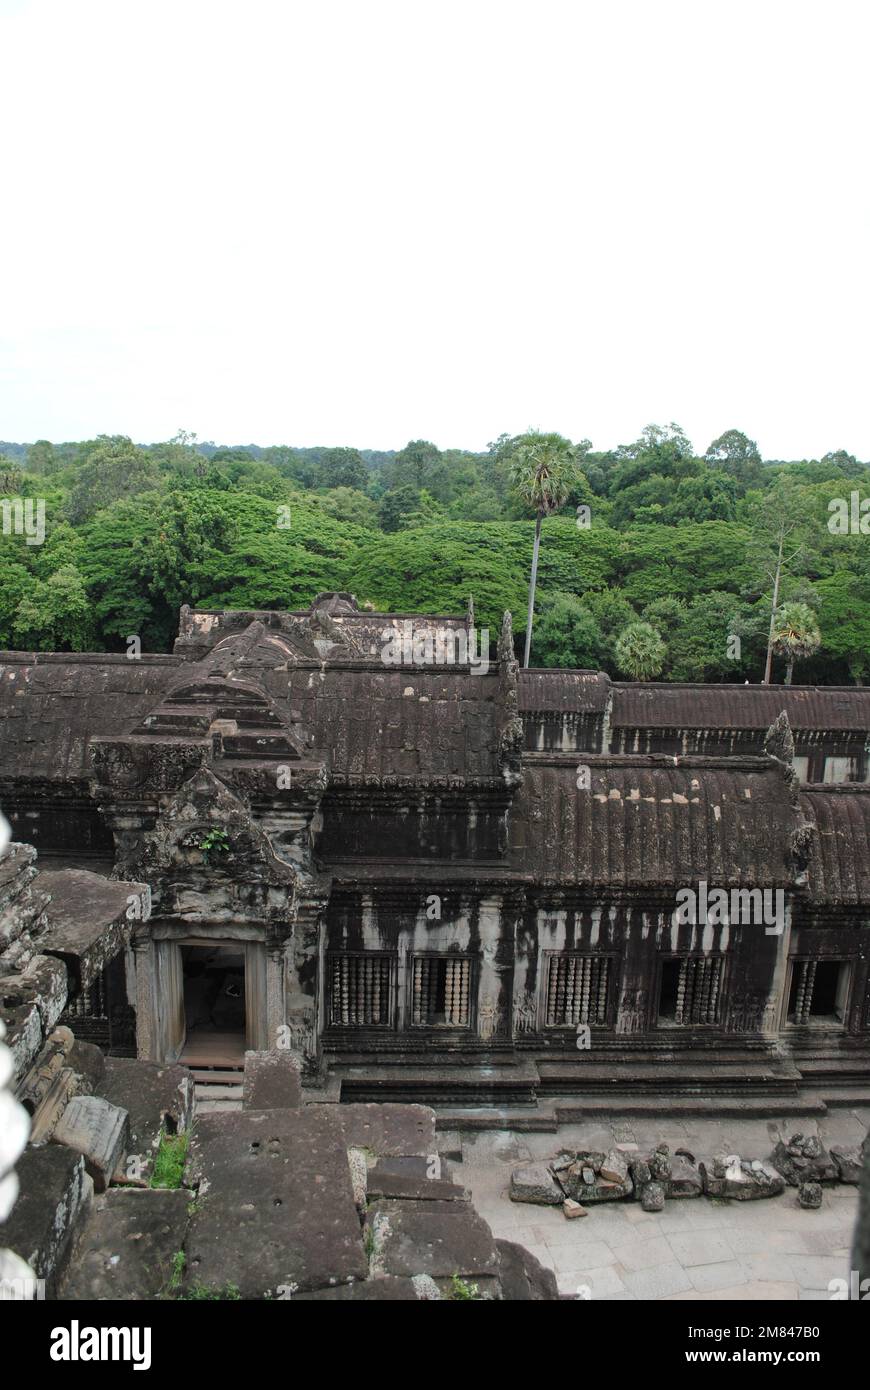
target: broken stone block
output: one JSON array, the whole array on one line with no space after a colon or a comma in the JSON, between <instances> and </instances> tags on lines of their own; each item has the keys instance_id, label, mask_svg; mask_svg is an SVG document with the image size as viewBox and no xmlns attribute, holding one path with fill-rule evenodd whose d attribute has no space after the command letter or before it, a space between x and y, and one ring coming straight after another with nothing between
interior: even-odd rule
<instances>
[{"instance_id":1,"label":"broken stone block","mask_svg":"<svg viewBox=\"0 0 870 1390\"><path fill-rule=\"evenodd\" d=\"M802 1182L836 1182L838 1177L837 1165L816 1136L805 1136L798 1134L792 1136L787 1144L781 1141L777 1144L772 1157L773 1166L790 1186L797 1186Z\"/></svg>"},{"instance_id":2,"label":"broken stone block","mask_svg":"<svg viewBox=\"0 0 870 1390\"><path fill-rule=\"evenodd\" d=\"M654 1152L650 1155L648 1162L651 1175L653 1181L669 1181L672 1175L672 1164L668 1145L663 1143L657 1146Z\"/></svg>"},{"instance_id":3,"label":"broken stone block","mask_svg":"<svg viewBox=\"0 0 870 1390\"><path fill-rule=\"evenodd\" d=\"M596 1151L582 1151L577 1154L573 1165L559 1172L558 1180L566 1196L582 1204L620 1199L632 1195L633 1184L628 1172L628 1165L615 1150L608 1156ZM614 1181L604 1176L603 1167L614 1173L623 1173L622 1181Z\"/></svg>"},{"instance_id":4,"label":"broken stone block","mask_svg":"<svg viewBox=\"0 0 870 1390\"><path fill-rule=\"evenodd\" d=\"M502 1299L508 1301L556 1301L559 1296L555 1274L540 1263L534 1255L519 1244L499 1239L495 1243L498 1254L499 1278Z\"/></svg>"},{"instance_id":5,"label":"broken stone block","mask_svg":"<svg viewBox=\"0 0 870 1390\"><path fill-rule=\"evenodd\" d=\"M801 1207L807 1209L819 1209L822 1205L823 1192L820 1184L816 1182L804 1182L799 1185L798 1201Z\"/></svg>"},{"instance_id":6,"label":"broken stone block","mask_svg":"<svg viewBox=\"0 0 870 1390\"><path fill-rule=\"evenodd\" d=\"M660 1182L650 1181L641 1190L641 1205L643 1210L649 1212L658 1212L663 1210L665 1202L665 1188Z\"/></svg>"},{"instance_id":7,"label":"broken stone block","mask_svg":"<svg viewBox=\"0 0 870 1390\"><path fill-rule=\"evenodd\" d=\"M614 1149L607 1156L599 1171L599 1175L604 1181L622 1184L626 1182L629 1172L628 1164L624 1156L619 1151Z\"/></svg>"},{"instance_id":8,"label":"broken stone block","mask_svg":"<svg viewBox=\"0 0 870 1390\"><path fill-rule=\"evenodd\" d=\"M499 1258L490 1228L473 1207L457 1202L429 1202L380 1200L370 1205L366 1218L367 1239L371 1249L370 1266L373 1279L382 1275L409 1276L427 1274L436 1279L451 1279L455 1274L464 1280L496 1282L499 1271Z\"/></svg>"},{"instance_id":9,"label":"broken stone block","mask_svg":"<svg viewBox=\"0 0 870 1390\"><path fill-rule=\"evenodd\" d=\"M684 1156L675 1154L672 1161L672 1174L666 1185L668 1198L678 1198L701 1197L703 1190L703 1185L701 1177L695 1166Z\"/></svg>"},{"instance_id":10,"label":"broken stone block","mask_svg":"<svg viewBox=\"0 0 870 1390\"><path fill-rule=\"evenodd\" d=\"M431 1156L407 1156L378 1158L366 1169L366 1199L384 1198L426 1200L452 1200L468 1202L471 1196L464 1188L452 1181L450 1166L436 1155Z\"/></svg>"},{"instance_id":11,"label":"broken stone block","mask_svg":"<svg viewBox=\"0 0 870 1390\"><path fill-rule=\"evenodd\" d=\"M635 1185L639 1187L651 1181L652 1176L650 1170L649 1165L645 1159L638 1158L632 1161L630 1168L631 1175Z\"/></svg>"},{"instance_id":12,"label":"broken stone block","mask_svg":"<svg viewBox=\"0 0 870 1390\"><path fill-rule=\"evenodd\" d=\"M178 1252L183 1249L191 1194L184 1190L113 1188L95 1199L76 1245L75 1253L61 1281L58 1298L67 1301L90 1300L155 1300L163 1294L173 1273L173 1264Z\"/></svg>"},{"instance_id":13,"label":"broken stone block","mask_svg":"<svg viewBox=\"0 0 870 1390\"><path fill-rule=\"evenodd\" d=\"M79 1091L88 1095L98 1091L105 1074L106 1066L105 1055L99 1047L86 1041L74 1038L69 1049L68 1062L73 1071L79 1078Z\"/></svg>"},{"instance_id":14,"label":"broken stone block","mask_svg":"<svg viewBox=\"0 0 870 1390\"><path fill-rule=\"evenodd\" d=\"M831 1157L836 1166L840 1182L856 1185L860 1183L863 1167L860 1146L856 1145L848 1148L841 1146L832 1146L830 1150Z\"/></svg>"},{"instance_id":15,"label":"broken stone block","mask_svg":"<svg viewBox=\"0 0 870 1390\"><path fill-rule=\"evenodd\" d=\"M243 1108L248 1110L298 1109L302 1104L301 1071L297 1058L288 1050L271 1051L246 1051L245 1058L243 1097Z\"/></svg>"},{"instance_id":16,"label":"broken stone block","mask_svg":"<svg viewBox=\"0 0 870 1390\"><path fill-rule=\"evenodd\" d=\"M514 1169L511 1176L509 1194L511 1201L551 1205L561 1205L563 1201L563 1192L547 1166L543 1164L533 1164Z\"/></svg>"},{"instance_id":17,"label":"broken stone block","mask_svg":"<svg viewBox=\"0 0 870 1390\"><path fill-rule=\"evenodd\" d=\"M570 1198L566 1198L562 1208L564 1216L568 1219L575 1219L587 1216L588 1212L581 1204Z\"/></svg>"},{"instance_id":18,"label":"broken stone block","mask_svg":"<svg viewBox=\"0 0 870 1390\"><path fill-rule=\"evenodd\" d=\"M16 1166L19 1183L19 1196L2 1230L2 1241L31 1267L37 1277L53 1280L92 1199L93 1183L86 1171L83 1157L71 1149L50 1144L24 1150Z\"/></svg>"},{"instance_id":19,"label":"broken stone block","mask_svg":"<svg viewBox=\"0 0 870 1390\"><path fill-rule=\"evenodd\" d=\"M771 1197L781 1194L784 1189L783 1179L776 1171L758 1160L746 1161L735 1154L719 1163L714 1159L709 1166L702 1162L698 1164L704 1192L711 1197L722 1197L732 1200L752 1200ZM723 1176L716 1176L716 1167L724 1170Z\"/></svg>"},{"instance_id":20,"label":"broken stone block","mask_svg":"<svg viewBox=\"0 0 870 1390\"><path fill-rule=\"evenodd\" d=\"M128 1113L100 1097L77 1095L70 1101L54 1130L53 1142L64 1145L82 1155L97 1192L104 1192L127 1150L129 1132Z\"/></svg>"},{"instance_id":21,"label":"broken stone block","mask_svg":"<svg viewBox=\"0 0 870 1390\"><path fill-rule=\"evenodd\" d=\"M551 1161L549 1166L555 1174L570 1167L575 1162L575 1155L567 1151L562 1151Z\"/></svg>"}]
</instances>

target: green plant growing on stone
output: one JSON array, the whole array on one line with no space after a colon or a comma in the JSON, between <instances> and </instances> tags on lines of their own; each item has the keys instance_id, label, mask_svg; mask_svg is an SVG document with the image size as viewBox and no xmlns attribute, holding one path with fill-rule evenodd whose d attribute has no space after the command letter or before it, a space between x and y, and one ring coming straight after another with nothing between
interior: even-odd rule
<instances>
[{"instance_id":1,"label":"green plant growing on stone","mask_svg":"<svg viewBox=\"0 0 870 1390\"><path fill-rule=\"evenodd\" d=\"M447 1297L447 1301L485 1301L477 1283L472 1283L461 1278L458 1274L454 1274L451 1279L450 1291Z\"/></svg>"},{"instance_id":2,"label":"green plant growing on stone","mask_svg":"<svg viewBox=\"0 0 870 1390\"><path fill-rule=\"evenodd\" d=\"M150 1182L150 1187L176 1189L181 1187L188 1147L188 1134L171 1135L161 1130L159 1145Z\"/></svg>"},{"instance_id":3,"label":"green plant growing on stone","mask_svg":"<svg viewBox=\"0 0 870 1390\"><path fill-rule=\"evenodd\" d=\"M179 1301L236 1301L241 1299L239 1287L229 1281L223 1285L208 1285L194 1281L186 1291L182 1291L182 1282L186 1266L186 1254L182 1251L177 1251L171 1260L171 1272L163 1291L162 1297Z\"/></svg>"},{"instance_id":4,"label":"green plant growing on stone","mask_svg":"<svg viewBox=\"0 0 870 1390\"><path fill-rule=\"evenodd\" d=\"M226 832L220 829L209 830L200 843L198 847L203 854L206 863L211 864L212 856L219 857L229 853L230 845Z\"/></svg>"}]
</instances>

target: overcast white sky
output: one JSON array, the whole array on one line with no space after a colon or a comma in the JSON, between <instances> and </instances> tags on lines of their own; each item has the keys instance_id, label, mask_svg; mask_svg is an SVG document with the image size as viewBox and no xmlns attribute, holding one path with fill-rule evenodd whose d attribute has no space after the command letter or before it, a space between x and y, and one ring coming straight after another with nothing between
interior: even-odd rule
<instances>
[{"instance_id":1,"label":"overcast white sky","mask_svg":"<svg viewBox=\"0 0 870 1390\"><path fill-rule=\"evenodd\" d=\"M862 0L573 0L236 0L0 0L3 213L0 226L0 438L69 440L118 431L149 442L188 428L204 440L399 448L412 436L470 449L533 425L609 447L633 439L647 422L679 421L701 451L727 427L755 436L765 457L813 457L839 446L870 460L867 65L870 7Z\"/></svg>"}]
</instances>

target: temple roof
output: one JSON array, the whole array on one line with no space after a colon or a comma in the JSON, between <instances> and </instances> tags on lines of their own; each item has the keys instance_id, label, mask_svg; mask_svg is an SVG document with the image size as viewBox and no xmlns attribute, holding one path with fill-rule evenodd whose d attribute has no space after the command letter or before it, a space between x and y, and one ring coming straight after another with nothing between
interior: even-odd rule
<instances>
[{"instance_id":1,"label":"temple roof","mask_svg":"<svg viewBox=\"0 0 870 1390\"><path fill-rule=\"evenodd\" d=\"M792 885L796 876L789 849L796 816L782 772L760 759L672 759L654 755L635 759L588 756L591 789L577 789L577 759L528 762L512 816L511 853L513 868L525 870L541 882L653 888L692 883L702 879L715 886Z\"/></svg>"},{"instance_id":2,"label":"temple roof","mask_svg":"<svg viewBox=\"0 0 870 1390\"><path fill-rule=\"evenodd\" d=\"M688 729L738 728L766 730L784 709L793 729L853 731L870 729L870 688L854 687L778 686L719 684L639 683L614 683L610 722L613 727Z\"/></svg>"},{"instance_id":3,"label":"temple roof","mask_svg":"<svg viewBox=\"0 0 870 1390\"><path fill-rule=\"evenodd\" d=\"M870 856L867 851L870 840L870 784L844 786L814 787L801 793L800 800L804 812L817 828L809 871L810 898L813 902L852 905L870 904Z\"/></svg>"}]
</instances>

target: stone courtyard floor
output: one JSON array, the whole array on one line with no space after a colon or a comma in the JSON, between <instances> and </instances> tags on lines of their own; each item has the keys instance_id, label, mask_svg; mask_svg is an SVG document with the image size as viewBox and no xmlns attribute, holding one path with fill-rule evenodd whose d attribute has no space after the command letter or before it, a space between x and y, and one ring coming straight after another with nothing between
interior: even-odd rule
<instances>
[{"instance_id":1,"label":"stone courtyard floor","mask_svg":"<svg viewBox=\"0 0 870 1390\"><path fill-rule=\"evenodd\" d=\"M834 1110L817 1120L804 1117L788 1120L666 1118L564 1126L555 1134L494 1130L462 1135L463 1162L454 1164L455 1177L471 1190L475 1205L497 1237L521 1243L555 1273L562 1296L600 1300L829 1300L829 1280L849 1277L852 1237L857 1209L857 1188L850 1186L825 1187L821 1210L801 1210L793 1187L777 1198L740 1202L712 1201L705 1197L669 1200L662 1213L645 1213L635 1201L591 1204L588 1217L568 1221L557 1208L510 1202L508 1188L512 1168L529 1160L546 1160L562 1149L608 1149L616 1143L637 1142L642 1152L665 1140L672 1150L685 1147L699 1160L720 1152L767 1160L780 1136L786 1140L794 1133L817 1134L825 1145L861 1143L870 1127L870 1109ZM442 1112L440 1124L449 1124L448 1112Z\"/></svg>"}]
</instances>

